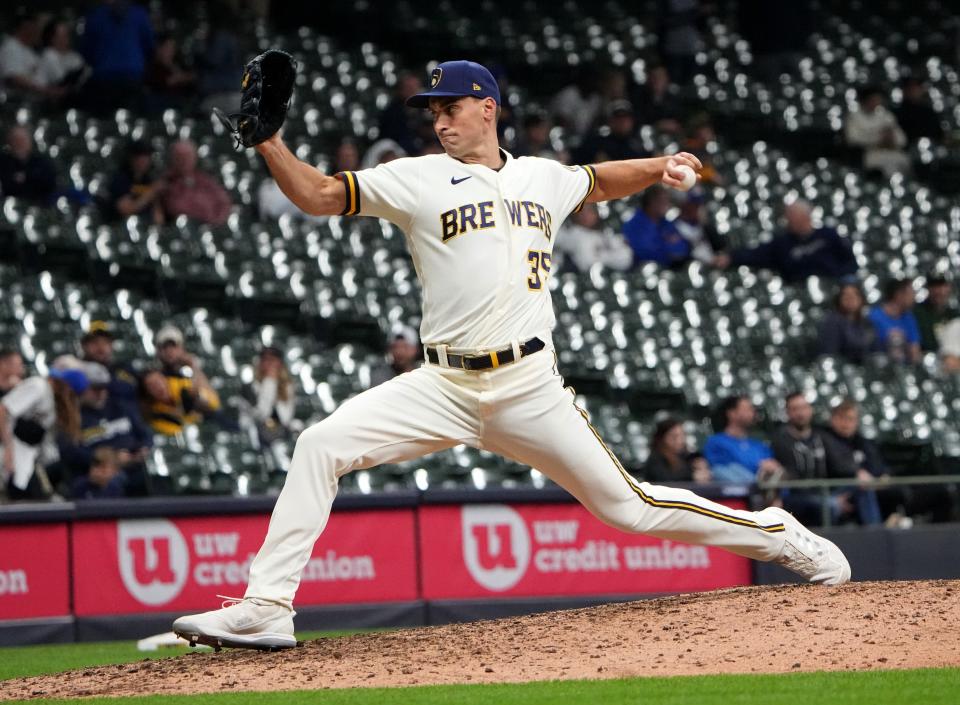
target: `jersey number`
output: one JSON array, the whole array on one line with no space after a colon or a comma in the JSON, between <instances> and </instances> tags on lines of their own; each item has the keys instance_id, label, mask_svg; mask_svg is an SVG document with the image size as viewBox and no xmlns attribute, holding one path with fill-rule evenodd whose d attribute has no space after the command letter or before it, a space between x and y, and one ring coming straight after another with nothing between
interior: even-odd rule
<instances>
[{"instance_id":1,"label":"jersey number","mask_svg":"<svg viewBox=\"0 0 960 705\"><path fill-rule=\"evenodd\" d=\"M549 275L551 268L551 254L545 251L528 250L527 260L530 265L530 274L527 280L529 290L534 291L541 290Z\"/></svg>"}]
</instances>

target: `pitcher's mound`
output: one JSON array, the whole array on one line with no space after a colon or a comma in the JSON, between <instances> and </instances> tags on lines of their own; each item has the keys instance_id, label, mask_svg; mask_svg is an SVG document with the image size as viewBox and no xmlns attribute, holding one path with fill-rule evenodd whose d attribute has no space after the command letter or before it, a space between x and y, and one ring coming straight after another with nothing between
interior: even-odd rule
<instances>
[{"instance_id":1,"label":"pitcher's mound","mask_svg":"<svg viewBox=\"0 0 960 705\"><path fill-rule=\"evenodd\" d=\"M191 654L178 658L107 667L5 682L0 699L113 695L333 688L703 674L878 669L960 666L960 581L854 583L838 588L803 585L742 588L491 621L310 641L304 647L277 653L242 651Z\"/></svg>"}]
</instances>

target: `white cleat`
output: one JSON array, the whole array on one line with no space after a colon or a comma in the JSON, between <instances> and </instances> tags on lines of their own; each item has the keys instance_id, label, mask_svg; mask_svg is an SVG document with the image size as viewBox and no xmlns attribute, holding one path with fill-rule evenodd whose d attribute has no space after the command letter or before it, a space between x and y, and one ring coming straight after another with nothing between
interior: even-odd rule
<instances>
[{"instance_id":1,"label":"white cleat","mask_svg":"<svg viewBox=\"0 0 960 705\"><path fill-rule=\"evenodd\" d=\"M833 586L847 583L851 577L850 565L843 553L834 543L810 531L790 513L777 507L769 507L765 511L778 517L785 525L785 543L781 555L772 561L802 576L810 582Z\"/></svg>"},{"instance_id":2,"label":"white cleat","mask_svg":"<svg viewBox=\"0 0 960 705\"><path fill-rule=\"evenodd\" d=\"M298 643L294 635L293 617L295 613L290 607L258 598L226 598L221 609L181 617L174 621L173 630L177 635L189 641L191 646L202 644L210 646L218 651L223 647L274 650L295 647Z\"/></svg>"}]
</instances>

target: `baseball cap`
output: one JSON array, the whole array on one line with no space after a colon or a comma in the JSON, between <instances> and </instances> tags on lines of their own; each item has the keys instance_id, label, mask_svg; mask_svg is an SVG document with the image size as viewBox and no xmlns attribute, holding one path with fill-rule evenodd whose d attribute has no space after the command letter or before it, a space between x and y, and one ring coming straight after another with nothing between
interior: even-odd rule
<instances>
[{"instance_id":1,"label":"baseball cap","mask_svg":"<svg viewBox=\"0 0 960 705\"><path fill-rule=\"evenodd\" d=\"M98 337L106 337L113 341L114 337L109 325L105 322L100 320L96 320L91 322L87 330L81 338L81 343L83 344Z\"/></svg>"},{"instance_id":2,"label":"baseball cap","mask_svg":"<svg viewBox=\"0 0 960 705\"><path fill-rule=\"evenodd\" d=\"M164 325L157 333L155 337L155 346L160 347L167 343L173 343L182 347L184 340L183 333L176 327L172 325Z\"/></svg>"},{"instance_id":3,"label":"baseball cap","mask_svg":"<svg viewBox=\"0 0 960 705\"><path fill-rule=\"evenodd\" d=\"M49 367L49 376L58 379L60 379L67 383L76 394L82 394L89 386L89 381L85 374L82 370L72 368L62 369L54 367Z\"/></svg>"},{"instance_id":4,"label":"baseball cap","mask_svg":"<svg viewBox=\"0 0 960 705\"><path fill-rule=\"evenodd\" d=\"M80 370L84 373L88 381L90 387L105 387L109 385L111 380L110 374L107 368L101 364L94 362L81 362Z\"/></svg>"},{"instance_id":5,"label":"baseball cap","mask_svg":"<svg viewBox=\"0 0 960 705\"><path fill-rule=\"evenodd\" d=\"M127 147L127 153L128 157L147 155L151 155L155 152L148 142L141 140L134 140L129 143Z\"/></svg>"},{"instance_id":6,"label":"baseball cap","mask_svg":"<svg viewBox=\"0 0 960 705\"><path fill-rule=\"evenodd\" d=\"M393 342L394 340L401 339L411 345L419 345L419 336L415 329L408 325L397 323L392 326L388 340L388 342Z\"/></svg>"},{"instance_id":7,"label":"baseball cap","mask_svg":"<svg viewBox=\"0 0 960 705\"><path fill-rule=\"evenodd\" d=\"M611 117L621 115L634 115L633 105L628 100L622 99L618 99L611 102L608 107L607 114Z\"/></svg>"},{"instance_id":8,"label":"baseball cap","mask_svg":"<svg viewBox=\"0 0 960 705\"><path fill-rule=\"evenodd\" d=\"M480 64L465 60L442 62L431 73L430 90L407 98L406 105L415 108L427 108L430 98L471 96L479 98L492 97L499 106L501 102L498 84L489 70Z\"/></svg>"}]
</instances>

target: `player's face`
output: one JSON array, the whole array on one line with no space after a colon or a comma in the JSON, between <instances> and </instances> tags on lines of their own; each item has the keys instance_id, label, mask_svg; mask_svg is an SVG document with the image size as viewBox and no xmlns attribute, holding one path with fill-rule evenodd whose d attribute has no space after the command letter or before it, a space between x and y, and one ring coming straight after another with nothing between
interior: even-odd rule
<instances>
[{"instance_id":1,"label":"player's face","mask_svg":"<svg viewBox=\"0 0 960 705\"><path fill-rule=\"evenodd\" d=\"M470 97L459 98L431 99L428 107L432 115L434 131L446 153L455 158L472 153L483 142L485 119L485 101Z\"/></svg>"}]
</instances>

